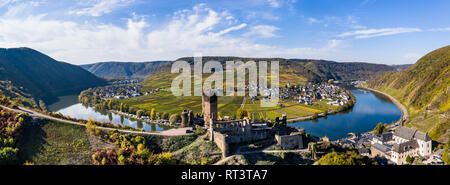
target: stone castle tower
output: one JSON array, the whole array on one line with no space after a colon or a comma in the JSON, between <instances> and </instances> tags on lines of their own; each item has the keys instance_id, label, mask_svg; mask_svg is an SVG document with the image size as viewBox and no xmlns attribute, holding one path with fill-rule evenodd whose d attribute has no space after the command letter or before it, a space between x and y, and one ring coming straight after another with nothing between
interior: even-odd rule
<instances>
[{"instance_id":1,"label":"stone castle tower","mask_svg":"<svg viewBox=\"0 0 450 185\"><path fill-rule=\"evenodd\" d=\"M192 110L183 110L182 114L181 115L181 119L182 119L181 123L181 127L188 127L193 126L194 120L194 115Z\"/></svg>"},{"instance_id":2,"label":"stone castle tower","mask_svg":"<svg viewBox=\"0 0 450 185\"><path fill-rule=\"evenodd\" d=\"M211 96L207 96L204 94L203 93L202 100L202 111L203 117L205 124L205 126L209 126L211 121L216 121L217 119L217 109L218 103L217 105L218 99L218 98L215 94Z\"/></svg>"}]
</instances>

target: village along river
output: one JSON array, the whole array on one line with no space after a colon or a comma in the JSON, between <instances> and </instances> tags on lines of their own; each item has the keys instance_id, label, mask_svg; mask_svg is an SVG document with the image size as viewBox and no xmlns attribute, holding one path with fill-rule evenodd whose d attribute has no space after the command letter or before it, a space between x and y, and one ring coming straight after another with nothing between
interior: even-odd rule
<instances>
[{"instance_id":1,"label":"village along river","mask_svg":"<svg viewBox=\"0 0 450 185\"><path fill-rule=\"evenodd\" d=\"M308 134L320 137L327 136L330 140L334 140L347 137L349 132L360 133L370 131L380 122L385 123L390 123L395 122L401 118L401 112L385 95L359 89L354 89L350 91L355 95L357 101L353 108L349 110L310 121L303 121L287 124L291 126L304 128ZM95 110L94 108L85 106L78 102L77 95L59 97L59 101L48 106L48 110L62 113L64 115L68 115L74 118L83 119L94 118L100 122L104 121L119 124L125 124L132 127L142 129L146 131L154 131L158 132L172 128L164 125L152 124L135 120L131 118L107 111Z\"/></svg>"},{"instance_id":2,"label":"village along river","mask_svg":"<svg viewBox=\"0 0 450 185\"><path fill-rule=\"evenodd\" d=\"M96 110L95 108L86 106L78 102L78 95L71 95L65 96L58 97L58 101L48 106L48 110L61 113L66 116L68 115L73 118L82 119L88 120L89 118L93 118L100 122L106 122L118 124L123 124L134 128L143 129L146 131L159 132L173 128L169 126L150 123L145 122L138 120L122 115L105 110Z\"/></svg>"}]
</instances>

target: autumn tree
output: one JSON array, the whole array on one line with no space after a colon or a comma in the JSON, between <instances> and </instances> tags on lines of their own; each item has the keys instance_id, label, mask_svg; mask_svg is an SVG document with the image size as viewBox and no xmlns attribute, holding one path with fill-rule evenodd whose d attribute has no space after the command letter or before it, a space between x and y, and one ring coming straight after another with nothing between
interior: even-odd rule
<instances>
[{"instance_id":1,"label":"autumn tree","mask_svg":"<svg viewBox=\"0 0 450 185\"><path fill-rule=\"evenodd\" d=\"M408 155L405 160L407 163L411 164L413 161L412 157L409 155Z\"/></svg>"},{"instance_id":2,"label":"autumn tree","mask_svg":"<svg viewBox=\"0 0 450 185\"><path fill-rule=\"evenodd\" d=\"M170 124L171 123L175 123L178 122L181 118L180 119L180 115L176 114L172 114L169 119Z\"/></svg>"},{"instance_id":3,"label":"autumn tree","mask_svg":"<svg viewBox=\"0 0 450 185\"><path fill-rule=\"evenodd\" d=\"M166 120L169 119L169 113L164 112L161 114L161 118Z\"/></svg>"},{"instance_id":4,"label":"autumn tree","mask_svg":"<svg viewBox=\"0 0 450 185\"><path fill-rule=\"evenodd\" d=\"M16 163L18 159L17 155L18 151L19 150L11 147L5 147L1 149L0 150L0 165L16 164Z\"/></svg>"},{"instance_id":5,"label":"autumn tree","mask_svg":"<svg viewBox=\"0 0 450 185\"><path fill-rule=\"evenodd\" d=\"M108 100L108 109L110 109L111 111L112 107L112 101L110 100Z\"/></svg>"},{"instance_id":6,"label":"autumn tree","mask_svg":"<svg viewBox=\"0 0 450 185\"><path fill-rule=\"evenodd\" d=\"M122 103L120 103L120 112L124 112L124 104Z\"/></svg>"},{"instance_id":7,"label":"autumn tree","mask_svg":"<svg viewBox=\"0 0 450 185\"><path fill-rule=\"evenodd\" d=\"M242 119L246 116L248 116L248 114L247 110L243 109L238 109L236 114L236 118L238 119Z\"/></svg>"},{"instance_id":8,"label":"autumn tree","mask_svg":"<svg viewBox=\"0 0 450 185\"><path fill-rule=\"evenodd\" d=\"M387 131L387 126L385 123L384 126L381 122L377 124L373 131L375 134L380 135L384 132Z\"/></svg>"},{"instance_id":9,"label":"autumn tree","mask_svg":"<svg viewBox=\"0 0 450 185\"><path fill-rule=\"evenodd\" d=\"M312 116L312 118L313 120L318 118L318 113L316 111Z\"/></svg>"},{"instance_id":10,"label":"autumn tree","mask_svg":"<svg viewBox=\"0 0 450 185\"><path fill-rule=\"evenodd\" d=\"M156 115L155 108L152 108L151 110L150 117L153 121L156 117Z\"/></svg>"}]
</instances>

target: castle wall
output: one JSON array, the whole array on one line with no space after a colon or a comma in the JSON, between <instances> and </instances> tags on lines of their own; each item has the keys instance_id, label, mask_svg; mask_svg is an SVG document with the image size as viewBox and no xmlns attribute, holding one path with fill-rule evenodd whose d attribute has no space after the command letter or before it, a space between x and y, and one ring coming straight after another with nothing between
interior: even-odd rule
<instances>
[{"instance_id":1,"label":"castle wall","mask_svg":"<svg viewBox=\"0 0 450 185\"><path fill-rule=\"evenodd\" d=\"M301 134L296 134L294 135L275 135L275 139L276 139L278 145L279 145L284 149L295 149L295 148L299 149L303 148L303 139Z\"/></svg>"},{"instance_id":2,"label":"castle wall","mask_svg":"<svg viewBox=\"0 0 450 185\"><path fill-rule=\"evenodd\" d=\"M221 149L222 153L222 157L227 157L229 154L228 144L227 141L227 137L226 135L219 132L214 131L213 135L214 137L214 141L219 148Z\"/></svg>"}]
</instances>

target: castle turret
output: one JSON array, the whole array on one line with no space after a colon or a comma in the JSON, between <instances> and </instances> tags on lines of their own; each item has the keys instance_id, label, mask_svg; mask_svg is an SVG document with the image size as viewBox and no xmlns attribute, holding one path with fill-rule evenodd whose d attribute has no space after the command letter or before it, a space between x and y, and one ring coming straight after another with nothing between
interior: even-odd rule
<instances>
[{"instance_id":1,"label":"castle turret","mask_svg":"<svg viewBox=\"0 0 450 185\"><path fill-rule=\"evenodd\" d=\"M189 122L188 115L189 114L187 110L184 110L181 115L181 127L187 127L189 126Z\"/></svg>"},{"instance_id":2,"label":"castle turret","mask_svg":"<svg viewBox=\"0 0 450 185\"><path fill-rule=\"evenodd\" d=\"M206 96L208 95L203 94L202 99L202 111L205 124L205 126L209 126L211 122L211 120L216 121L217 119L217 104L218 98L215 94L211 96Z\"/></svg>"}]
</instances>

